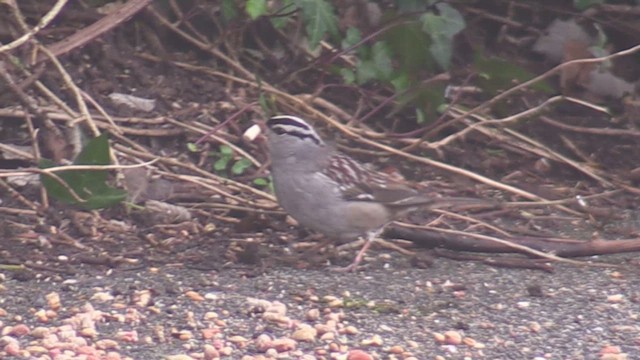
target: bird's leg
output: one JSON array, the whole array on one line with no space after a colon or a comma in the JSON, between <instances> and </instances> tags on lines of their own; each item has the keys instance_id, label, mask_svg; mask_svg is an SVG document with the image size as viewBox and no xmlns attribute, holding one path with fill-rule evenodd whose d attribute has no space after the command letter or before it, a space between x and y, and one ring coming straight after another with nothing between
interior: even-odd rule
<instances>
[{"instance_id":1,"label":"bird's leg","mask_svg":"<svg viewBox=\"0 0 640 360\"><path fill-rule=\"evenodd\" d=\"M371 245L379 235L382 231L382 229L377 229L377 230L366 232L366 241L365 243L356 256L353 262L348 266L343 268L339 268L338 271L351 272L355 272L359 264L362 260L366 252Z\"/></svg>"}]
</instances>

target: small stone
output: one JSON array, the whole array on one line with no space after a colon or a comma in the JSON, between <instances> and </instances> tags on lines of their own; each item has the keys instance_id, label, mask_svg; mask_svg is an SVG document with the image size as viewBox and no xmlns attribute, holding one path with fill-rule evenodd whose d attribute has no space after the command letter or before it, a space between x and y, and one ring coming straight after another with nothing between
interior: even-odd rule
<instances>
[{"instance_id":1,"label":"small stone","mask_svg":"<svg viewBox=\"0 0 640 360\"><path fill-rule=\"evenodd\" d=\"M530 302L524 301L522 301L517 303L517 307L520 309L525 309L529 307L530 307Z\"/></svg>"},{"instance_id":2,"label":"small stone","mask_svg":"<svg viewBox=\"0 0 640 360\"><path fill-rule=\"evenodd\" d=\"M202 329L201 332L203 339L212 339L216 336L215 335L220 333L221 332L219 328L209 328L205 329Z\"/></svg>"},{"instance_id":3,"label":"small stone","mask_svg":"<svg viewBox=\"0 0 640 360\"><path fill-rule=\"evenodd\" d=\"M194 291L189 291L185 292L185 294L186 297L193 301L201 302L205 300L205 298L201 295L198 293Z\"/></svg>"},{"instance_id":4,"label":"small stone","mask_svg":"<svg viewBox=\"0 0 640 360\"><path fill-rule=\"evenodd\" d=\"M346 327L345 327L342 332L343 333L347 335L355 335L359 333L358 329L354 326L350 325Z\"/></svg>"},{"instance_id":5,"label":"small stone","mask_svg":"<svg viewBox=\"0 0 640 360\"><path fill-rule=\"evenodd\" d=\"M13 327L8 335L12 335L17 337L21 337L29 334L30 330L28 326L24 324L20 324Z\"/></svg>"},{"instance_id":6,"label":"small stone","mask_svg":"<svg viewBox=\"0 0 640 360\"><path fill-rule=\"evenodd\" d=\"M165 356L165 359L168 360L195 360L194 358L188 355L183 354L179 354L177 355L171 355Z\"/></svg>"},{"instance_id":7,"label":"small stone","mask_svg":"<svg viewBox=\"0 0 640 360\"><path fill-rule=\"evenodd\" d=\"M49 349L46 348L42 346L36 345L26 346L25 350L33 354L44 354L49 352Z\"/></svg>"},{"instance_id":8,"label":"small stone","mask_svg":"<svg viewBox=\"0 0 640 360\"><path fill-rule=\"evenodd\" d=\"M347 360L371 360L375 359L371 355L364 351L360 350L350 350L347 356Z\"/></svg>"},{"instance_id":9,"label":"small stone","mask_svg":"<svg viewBox=\"0 0 640 360\"><path fill-rule=\"evenodd\" d=\"M217 349L213 346L209 344L205 344L204 347L204 359L207 360L213 360L219 358L220 358L220 354Z\"/></svg>"},{"instance_id":10,"label":"small stone","mask_svg":"<svg viewBox=\"0 0 640 360\"><path fill-rule=\"evenodd\" d=\"M295 331L291 334L291 338L298 341L311 342L315 341L316 339L317 334L317 330L309 325L303 324Z\"/></svg>"},{"instance_id":11,"label":"small stone","mask_svg":"<svg viewBox=\"0 0 640 360\"><path fill-rule=\"evenodd\" d=\"M206 312L203 317L204 320L209 321L216 319L220 318L219 317L218 313L214 312Z\"/></svg>"},{"instance_id":12,"label":"small stone","mask_svg":"<svg viewBox=\"0 0 640 360\"><path fill-rule=\"evenodd\" d=\"M286 338L281 338L279 339L275 339L272 343L272 348L276 350L279 353L295 350L297 345L297 343L294 339Z\"/></svg>"},{"instance_id":13,"label":"small stone","mask_svg":"<svg viewBox=\"0 0 640 360\"><path fill-rule=\"evenodd\" d=\"M331 341L335 339L336 334L332 332L328 332L321 335L320 339L324 341Z\"/></svg>"},{"instance_id":14,"label":"small stone","mask_svg":"<svg viewBox=\"0 0 640 360\"><path fill-rule=\"evenodd\" d=\"M403 346L395 345L390 348L389 347L389 352L393 354L402 354L404 351L405 350L401 347Z\"/></svg>"},{"instance_id":15,"label":"small stone","mask_svg":"<svg viewBox=\"0 0 640 360\"><path fill-rule=\"evenodd\" d=\"M61 303L60 298L58 293L54 292L47 294L45 297L47 301L49 308L55 310L59 310L61 307Z\"/></svg>"},{"instance_id":16,"label":"small stone","mask_svg":"<svg viewBox=\"0 0 640 360\"><path fill-rule=\"evenodd\" d=\"M608 346L604 346L600 351L600 355L611 354L621 354L622 352L621 348L618 346L606 345Z\"/></svg>"},{"instance_id":17,"label":"small stone","mask_svg":"<svg viewBox=\"0 0 640 360\"><path fill-rule=\"evenodd\" d=\"M17 342L13 343L13 342L4 346L3 350L7 354L11 356L19 356L20 352L20 344Z\"/></svg>"},{"instance_id":18,"label":"small stone","mask_svg":"<svg viewBox=\"0 0 640 360\"><path fill-rule=\"evenodd\" d=\"M217 293L213 293L209 292L210 293L206 293L204 296L206 300L217 300L219 299L219 295Z\"/></svg>"},{"instance_id":19,"label":"small stone","mask_svg":"<svg viewBox=\"0 0 640 360\"><path fill-rule=\"evenodd\" d=\"M31 332L31 336L35 338L41 339L47 336L51 333L51 330L49 328L43 327L35 327Z\"/></svg>"},{"instance_id":20,"label":"small stone","mask_svg":"<svg viewBox=\"0 0 640 360\"><path fill-rule=\"evenodd\" d=\"M325 324L317 324L313 327L317 330L318 334L323 334L333 332L333 330L336 328L327 325Z\"/></svg>"},{"instance_id":21,"label":"small stone","mask_svg":"<svg viewBox=\"0 0 640 360\"><path fill-rule=\"evenodd\" d=\"M473 347L477 344L477 341L474 339L469 337L465 337L462 339L462 343L466 345L466 346Z\"/></svg>"},{"instance_id":22,"label":"small stone","mask_svg":"<svg viewBox=\"0 0 640 360\"><path fill-rule=\"evenodd\" d=\"M45 323L49 321L49 319L47 315L46 316L46 311L43 309L39 310L34 313L35 318L40 322L41 322Z\"/></svg>"},{"instance_id":23,"label":"small stone","mask_svg":"<svg viewBox=\"0 0 640 360\"><path fill-rule=\"evenodd\" d=\"M279 313L273 312L266 312L262 315L262 319L268 322L273 323L284 325L288 325L291 321L291 319L285 315Z\"/></svg>"},{"instance_id":24,"label":"small stone","mask_svg":"<svg viewBox=\"0 0 640 360\"><path fill-rule=\"evenodd\" d=\"M614 294L616 295L611 295L607 297L607 302L614 303L619 303L623 301L624 299L624 295L620 294Z\"/></svg>"},{"instance_id":25,"label":"small stone","mask_svg":"<svg viewBox=\"0 0 640 360\"><path fill-rule=\"evenodd\" d=\"M129 330L131 331L120 331L116 333L116 338L121 341L132 343L135 343L139 341L138 333L134 330Z\"/></svg>"},{"instance_id":26,"label":"small stone","mask_svg":"<svg viewBox=\"0 0 640 360\"><path fill-rule=\"evenodd\" d=\"M611 273L610 276L615 279L623 279L624 277L625 276L621 273L617 271L615 271Z\"/></svg>"},{"instance_id":27,"label":"small stone","mask_svg":"<svg viewBox=\"0 0 640 360\"><path fill-rule=\"evenodd\" d=\"M103 339L95 342L96 347L99 349L104 349L102 350L111 349L118 349L119 347L118 343L116 341L109 339Z\"/></svg>"},{"instance_id":28,"label":"small stone","mask_svg":"<svg viewBox=\"0 0 640 360\"><path fill-rule=\"evenodd\" d=\"M263 352L265 352L272 347L272 344L273 340L269 335L265 334L262 334L257 337L255 341L255 345L258 351Z\"/></svg>"},{"instance_id":29,"label":"small stone","mask_svg":"<svg viewBox=\"0 0 640 360\"><path fill-rule=\"evenodd\" d=\"M306 319L310 321L314 321L318 320L320 316L320 312L319 309L310 309L306 314Z\"/></svg>"},{"instance_id":30,"label":"small stone","mask_svg":"<svg viewBox=\"0 0 640 360\"><path fill-rule=\"evenodd\" d=\"M110 301L114 299L113 295L107 292L98 292L93 295L92 294L91 300L102 303Z\"/></svg>"},{"instance_id":31,"label":"small stone","mask_svg":"<svg viewBox=\"0 0 640 360\"><path fill-rule=\"evenodd\" d=\"M444 334L445 339L444 343L451 345L458 345L462 343L462 336L459 332L451 330L452 331L446 331Z\"/></svg>"},{"instance_id":32,"label":"small stone","mask_svg":"<svg viewBox=\"0 0 640 360\"><path fill-rule=\"evenodd\" d=\"M119 353L115 352L108 352L104 358L104 360L122 360L122 359ZM131 358L126 358L129 359Z\"/></svg>"},{"instance_id":33,"label":"small stone","mask_svg":"<svg viewBox=\"0 0 640 360\"><path fill-rule=\"evenodd\" d=\"M94 328L89 327L81 329L78 333L79 335L88 338L93 338L97 337L97 330Z\"/></svg>"},{"instance_id":34,"label":"small stone","mask_svg":"<svg viewBox=\"0 0 640 360\"><path fill-rule=\"evenodd\" d=\"M436 332L433 333L434 338L437 343L441 343L441 344L445 343L446 339L444 334Z\"/></svg>"},{"instance_id":35,"label":"small stone","mask_svg":"<svg viewBox=\"0 0 640 360\"><path fill-rule=\"evenodd\" d=\"M529 324L529 328L532 332L536 333L539 333L542 329L542 325L537 322L532 322Z\"/></svg>"},{"instance_id":36,"label":"small stone","mask_svg":"<svg viewBox=\"0 0 640 360\"><path fill-rule=\"evenodd\" d=\"M191 331L187 330L182 330L177 333L177 338L183 341L188 341L194 338L193 334Z\"/></svg>"},{"instance_id":37,"label":"small stone","mask_svg":"<svg viewBox=\"0 0 640 360\"><path fill-rule=\"evenodd\" d=\"M362 341L362 344L366 346L380 346L383 344L383 340L381 336L377 335L373 335L370 339L366 339Z\"/></svg>"},{"instance_id":38,"label":"small stone","mask_svg":"<svg viewBox=\"0 0 640 360\"><path fill-rule=\"evenodd\" d=\"M273 301L265 310L266 313L273 313L278 314L284 316L287 312L287 308L285 304L278 301Z\"/></svg>"},{"instance_id":39,"label":"small stone","mask_svg":"<svg viewBox=\"0 0 640 360\"><path fill-rule=\"evenodd\" d=\"M250 341L246 338L241 336L230 336L232 337L228 338L228 341L239 346L243 347Z\"/></svg>"}]
</instances>

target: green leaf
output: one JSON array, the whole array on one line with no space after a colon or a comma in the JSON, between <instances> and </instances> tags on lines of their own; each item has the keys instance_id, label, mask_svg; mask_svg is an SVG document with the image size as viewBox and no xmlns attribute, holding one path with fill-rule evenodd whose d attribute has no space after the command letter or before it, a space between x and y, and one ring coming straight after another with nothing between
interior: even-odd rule
<instances>
[{"instance_id":1,"label":"green leaf","mask_svg":"<svg viewBox=\"0 0 640 360\"><path fill-rule=\"evenodd\" d=\"M232 158L228 157L225 156L215 161L214 166L214 170L217 172L221 172L225 170L226 170L228 164L231 159Z\"/></svg>"},{"instance_id":2,"label":"green leaf","mask_svg":"<svg viewBox=\"0 0 640 360\"><path fill-rule=\"evenodd\" d=\"M250 160L246 158L242 158L242 159L237 160L233 165L231 169L232 174L237 175L242 175L248 168L252 166L252 164Z\"/></svg>"},{"instance_id":3,"label":"green leaf","mask_svg":"<svg viewBox=\"0 0 640 360\"><path fill-rule=\"evenodd\" d=\"M302 15L306 26L309 48L311 49L315 49L326 34L337 35L338 31L337 21L333 7L330 3L324 0L298 0L298 5L302 11Z\"/></svg>"},{"instance_id":4,"label":"green leaf","mask_svg":"<svg viewBox=\"0 0 640 360\"><path fill-rule=\"evenodd\" d=\"M113 188L107 185L108 173L106 170L67 170L65 171L56 172L56 175L64 181L75 193L85 201L81 202L72 197L70 192L62 185L50 176L45 174L41 175L41 180L49 195L58 200L63 202L80 206L87 209L93 209L102 208L120 203L126 198L126 193L124 190ZM110 159L109 147L107 134L103 134L91 140L86 144L73 162L74 165L110 165ZM49 168L57 165L48 159L42 159L40 163L40 168Z\"/></svg>"},{"instance_id":5,"label":"green leaf","mask_svg":"<svg viewBox=\"0 0 640 360\"><path fill-rule=\"evenodd\" d=\"M299 6L296 4L297 0L280 0L276 3L279 7L274 15L269 17L272 24L276 29L280 29L284 28L286 24L290 22L291 18L290 14L296 12Z\"/></svg>"},{"instance_id":6,"label":"green leaf","mask_svg":"<svg viewBox=\"0 0 640 360\"><path fill-rule=\"evenodd\" d=\"M375 63L370 60L366 60L368 61L363 61L358 64L356 70L356 74L357 80L359 84L363 84L372 79L377 79L377 71Z\"/></svg>"},{"instance_id":7,"label":"green leaf","mask_svg":"<svg viewBox=\"0 0 640 360\"><path fill-rule=\"evenodd\" d=\"M426 122L426 116L424 112L420 108L416 108L415 110L416 114L416 120L417 124L422 124Z\"/></svg>"},{"instance_id":8,"label":"green leaf","mask_svg":"<svg viewBox=\"0 0 640 360\"><path fill-rule=\"evenodd\" d=\"M385 80L389 78L393 72L393 68L392 64L390 51L385 42L379 41L374 44L372 48L373 60L375 64L378 79Z\"/></svg>"},{"instance_id":9,"label":"green leaf","mask_svg":"<svg viewBox=\"0 0 640 360\"><path fill-rule=\"evenodd\" d=\"M343 68L341 69L340 70L340 74L342 77L345 84L353 84L355 81L355 76L354 72L351 69Z\"/></svg>"},{"instance_id":10,"label":"green leaf","mask_svg":"<svg viewBox=\"0 0 640 360\"><path fill-rule=\"evenodd\" d=\"M433 57L438 64L444 69L449 69L452 53L452 43L445 39L439 38L441 39L434 39L434 41L430 47L430 52Z\"/></svg>"},{"instance_id":11,"label":"green leaf","mask_svg":"<svg viewBox=\"0 0 640 360\"><path fill-rule=\"evenodd\" d=\"M422 77L418 76L419 72L435 70L435 64L433 59L429 54L429 47L432 42L430 37L421 29L420 23L416 22L412 22L395 26L384 34L384 40L395 56L399 69L407 74L411 84L415 83Z\"/></svg>"},{"instance_id":12,"label":"green leaf","mask_svg":"<svg viewBox=\"0 0 640 360\"><path fill-rule=\"evenodd\" d=\"M535 75L521 66L509 61L501 59L484 57L481 53L477 53L475 59L475 67L480 75L478 78L478 85L492 96L515 85L530 80ZM553 88L547 82L543 80L531 86L531 88L547 93L553 93Z\"/></svg>"},{"instance_id":13,"label":"green leaf","mask_svg":"<svg viewBox=\"0 0 640 360\"><path fill-rule=\"evenodd\" d=\"M433 0L426 2L423 0L396 0L396 5L400 13L415 12L419 12L424 11L426 6L432 4Z\"/></svg>"},{"instance_id":14,"label":"green leaf","mask_svg":"<svg viewBox=\"0 0 640 360\"><path fill-rule=\"evenodd\" d=\"M230 146L226 145L220 145L219 150L220 148L220 154L228 156L232 156L233 154L233 150Z\"/></svg>"},{"instance_id":15,"label":"green leaf","mask_svg":"<svg viewBox=\"0 0 640 360\"><path fill-rule=\"evenodd\" d=\"M110 157L108 139L108 135L104 133L99 136L94 138L87 143L75 159L73 163L77 165L110 165Z\"/></svg>"},{"instance_id":16,"label":"green leaf","mask_svg":"<svg viewBox=\"0 0 640 360\"><path fill-rule=\"evenodd\" d=\"M95 192L89 197L85 203L81 204L82 207L89 209L98 209L113 206L122 202L126 199L128 193L124 190L110 187L103 187L99 192Z\"/></svg>"},{"instance_id":17,"label":"green leaf","mask_svg":"<svg viewBox=\"0 0 640 360\"><path fill-rule=\"evenodd\" d=\"M453 44L453 39L455 35L465 28L465 22L463 17L457 10L446 3L438 3L436 6L439 12L439 16L433 13L426 13L420 19L423 25L423 31L427 33L432 39L432 43L430 47L431 54L439 65L446 70L449 67L452 54Z\"/></svg>"},{"instance_id":18,"label":"green leaf","mask_svg":"<svg viewBox=\"0 0 640 360\"><path fill-rule=\"evenodd\" d=\"M198 150L198 148L196 144L188 141L187 146L188 151L193 152L197 152Z\"/></svg>"},{"instance_id":19,"label":"green leaf","mask_svg":"<svg viewBox=\"0 0 640 360\"><path fill-rule=\"evenodd\" d=\"M391 80L391 83L394 87L396 93L399 93L408 89L410 85L410 79L407 73L403 72Z\"/></svg>"},{"instance_id":20,"label":"green leaf","mask_svg":"<svg viewBox=\"0 0 640 360\"><path fill-rule=\"evenodd\" d=\"M257 178L255 179L254 179L253 183L258 186L262 186L261 187L269 185L269 181L265 178Z\"/></svg>"},{"instance_id":21,"label":"green leaf","mask_svg":"<svg viewBox=\"0 0 640 360\"><path fill-rule=\"evenodd\" d=\"M346 32L346 34L341 43L342 49L346 50L347 49L357 44L361 41L361 34L360 30L354 27L349 27Z\"/></svg>"},{"instance_id":22,"label":"green leaf","mask_svg":"<svg viewBox=\"0 0 640 360\"><path fill-rule=\"evenodd\" d=\"M265 15L267 12L267 0L247 0L246 4L245 9L250 18L254 20L259 17Z\"/></svg>"},{"instance_id":23,"label":"green leaf","mask_svg":"<svg viewBox=\"0 0 640 360\"><path fill-rule=\"evenodd\" d=\"M221 10L223 17L224 21L230 21L236 19L238 16L238 8L235 0L222 0L221 6Z\"/></svg>"},{"instance_id":24,"label":"green leaf","mask_svg":"<svg viewBox=\"0 0 640 360\"><path fill-rule=\"evenodd\" d=\"M393 113L397 112L411 104L413 104L423 113L422 117L426 123L438 118L437 108L445 102L444 94L445 84L437 83L431 83L433 84L415 86L411 91L407 92L398 98L398 103L394 108Z\"/></svg>"},{"instance_id":25,"label":"green leaf","mask_svg":"<svg viewBox=\"0 0 640 360\"><path fill-rule=\"evenodd\" d=\"M581 11L593 6L602 4L606 1L602 0L574 0L573 2L575 8Z\"/></svg>"}]
</instances>

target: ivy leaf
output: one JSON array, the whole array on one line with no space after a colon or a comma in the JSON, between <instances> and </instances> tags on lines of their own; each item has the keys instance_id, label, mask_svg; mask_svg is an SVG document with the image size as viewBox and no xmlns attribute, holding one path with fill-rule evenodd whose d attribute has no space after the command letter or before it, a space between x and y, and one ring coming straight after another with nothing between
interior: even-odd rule
<instances>
[{"instance_id":1,"label":"ivy leaf","mask_svg":"<svg viewBox=\"0 0 640 360\"><path fill-rule=\"evenodd\" d=\"M391 80L391 83L394 87L396 93L399 93L408 89L410 85L410 81L409 77L406 72L403 72Z\"/></svg>"},{"instance_id":2,"label":"ivy leaf","mask_svg":"<svg viewBox=\"0 0 640 360\"><path fill-rule=\"evenodd\" d=\"M573 2L575 8L581 11L585 10L590 7L602 4L606 1L602 0L574 0Z\"/></svg>"},{"instance_id":3,"label":"ivy leaf","mask_svg":"<svg viewBox=\"0 0 640 360\"><path fill-rule=\"evenodd\" d=\"M307 25L306 27L309 46L310 49L315 49L328 31L332 35L338 35L338 30L337 21L333 7L330 3L324 0L299 0L298 5L302 11L304 21Z\"/></svg>"},{"instance_id":4,"label":"ivy leaf","mask_svg":"<svg viewBox=\"0 0 640 360\"><path fill-rule=\"evenodd\" d=\"M433 13L426 13L420 19L423 24L423 31L430 35L432 42L430 48L430 52L438 64L445 69L449 67L452 54L453 44L453 37L459 32L465 28L465 22L463 17L456 9L445 3L439 3L435 5L439 12L439 16Z\"/></svg>"},{"instance_id":5,"label":"ivy leaf","mask_svg":"<svg viewBox=\"0 0 640 360\"><path fill-rule=\"evenodd\" d=\"M220 149L220 154L228 156L232 156L233 154L233 150L230 146L226 145L222 145L218 148Z\"/></svg>"},{"instance_id":6,"label":"ivy leaf","mask_svg":"<svg viewBox=\"0 0 640 360\"><path fill-rule=\"evenodd\" d=\"M216 172L220 172L225 171L230 160L230 157L223 157L214 162L214 169Z\"/></svg>"},{"instance_id":7,"label":"ivy leaf","mask_svg":"<svg viewBox=\"0 0 640 360\"><path fill-rule=\"evenodd\" d=\"M353 84L355 81L355 76L354 72L351 69L343 68L341 69L340 70L340 74L345 84Z\"/></svg>"},{"instance_id":8,"label":"ivy leaf","mask_svg":"<svg viewBox=\"0 0 640 360\"><path fill-rule=\"evenodd\" d=\"M52 177L45 174L41 175L41 180L48 194L57 200L70 204L78 205L86 209L96 209L111 206L122 202L126 197L126 191L111 187L107 184L108 176L108 170L68 170L55 173L61 179L84 201L80 202L72 196L69 190ZM74 165L110 165L110 160L109 146L107 134L102 134L88 142L73 162ZM44 169L56 166L51 160L42 159L39 166Z\"/></svg>"},{"instance_id":9,"label":"ivy leaf","mask_svg":"<svg viewBox=\"0 0 640 360\"><path fill-rule=\"evenodd\" d=\"M426 5L424 0L396 0L396 4L400 13L417 12L424 11ZM431 2L433 1L429 1L429 3Z\"/></svg>"},{"instance_id":10,"label":"ivy leaf","mask_svg":"<svg viewBox=\"0 0 640 360\"><path fill-rule=\"evenodd\" d=\"M377 78L377 71L376 66L374 62L370 60L360 62L357 67L356 74L357 80L359 84L363 84L370 80Z\"/></svg>"},{"instance_id":11,"label":"ivy leaf","mask_svg":"<svg viewBox=\"0 0 640 360\"><path fill-rule=\"evenodd\" d=\"M390 51L385 42L379 41L381 42L376 42L372 48L373 60L375 64L377 74L379 79L384 80L388 79L392 75L393 70Z\"/></svg>"},{"instance_id":12,"label":"ivy leaf","mask_svg":"<svg viewBox=\"0 0 640 360\"><path fill-rule=\"evenodd\" d=\"M425 70L435 70L436 65L433 58L429 54L429 47L432 42L430 37L421 29L420 23L416 22L411 22L396 26L384 34L384 38L387 45L395 56L398 64L398 68L406 72L409 77L409 81L413 84L421 78L417 74Z\"/></svg>"},{"instance_id":13,"label":"ivy leaf","mask_svg":"<svg viewBox=\"0 0 640 360\"><path fill-rule=\"evenodd\" d=\"M267 0L247 0L246 4L245 9L250 18L253 20L267 13Z\"/></svg>"},{"instance_id":14,"label":"ivy leaf","mask_svg":"<svg viewBox=\"0 0 640 360\"><path fill-rule=\"evenodd\" d=\"M242 175L248 168L252 166L252 164L250 160L246 158L242 158L240 159L234 163L231 169L232 174L237 175Z\"/></svg>"},{"instance_id":15,"label":"ivy leaf","mask_svg":"<svg viewBox=\"0 0 640 360\"><path fill-rule=\"evenodd\" d=\"M269 182L267 179L263 178L257 178L252 182L256 185L259 186L266 186L270 183Z\"/></svg>"},{"instance_id":16,"label":"ivy leaf","mask_svg":"<svg viewBox=\"0 0 640 360\"><path fill-rule=\"evenodd\" d=\"M480 75L478 78L478 85L493 96L503 90L513 87L515 83L521 83L530 80L535 75L523 67L512 62L496 58L485 57L481 53L477 53L475 57L474 66ZM546 93L553 93L553 89L545 80L532 84L531 88Z\"/></svg>"},{"instance_id":17,"label":"ivy leaf","mask_svg":"<svg viewBox=\"0 0 640 360\"><path fill-rule=\"evenodd\" d=\"M236 19L238 16L238 9L235 0L223 0L221 3L221 10L223 18L226 21L230 21Z\"/></svg>"},{"instance_id":18,"label":"ivy leaf","mask_svg":"<svg viewBox=\"0 0 640 360\"><path fill-rule=\"evenodd\" d=\"M343 50L345 50L353 46L359 42L361 41L361 34L360 30L354 27L349 27L346 32L346 34L341 44Z\"/></svg>"},{"instance_id":19,"label":"ivy leaf","mask_svg":"<svg viewBox=\"0 0 640 360\"><path fill-rule=\"evenodd\" d=\"M195 143L191 142L189 142L188 141L187 146L188 151L192 152L196 152L198 151L198 147Z\"/></svg>"}]
</instances>

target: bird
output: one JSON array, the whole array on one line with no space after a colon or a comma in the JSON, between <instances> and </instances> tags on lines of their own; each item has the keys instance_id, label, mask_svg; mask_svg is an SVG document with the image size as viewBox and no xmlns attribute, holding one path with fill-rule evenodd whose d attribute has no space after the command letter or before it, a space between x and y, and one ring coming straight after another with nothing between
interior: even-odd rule
<instances>
[{"instance_id":1,"label":"bird","mask_svg":"<svg viewBox=\"0 0 640 360\"><path fill-rule=\"evenodd\" d=\"M309 123L299 117L288 115L277 115L266 120L266 136L270 159L270 171L275 194L280 206L302 226L322 234L329 238L339 240L354 240L362 237L367 240L351 264L342 270L355 271L362 260L365 253L387 224L412 211L422 208L431 208L479 200L463 198L440 198L420 193L410 182L397 179L385 173L377 171L340 152L323 140Z\"/></svg>"}]
</instances>

